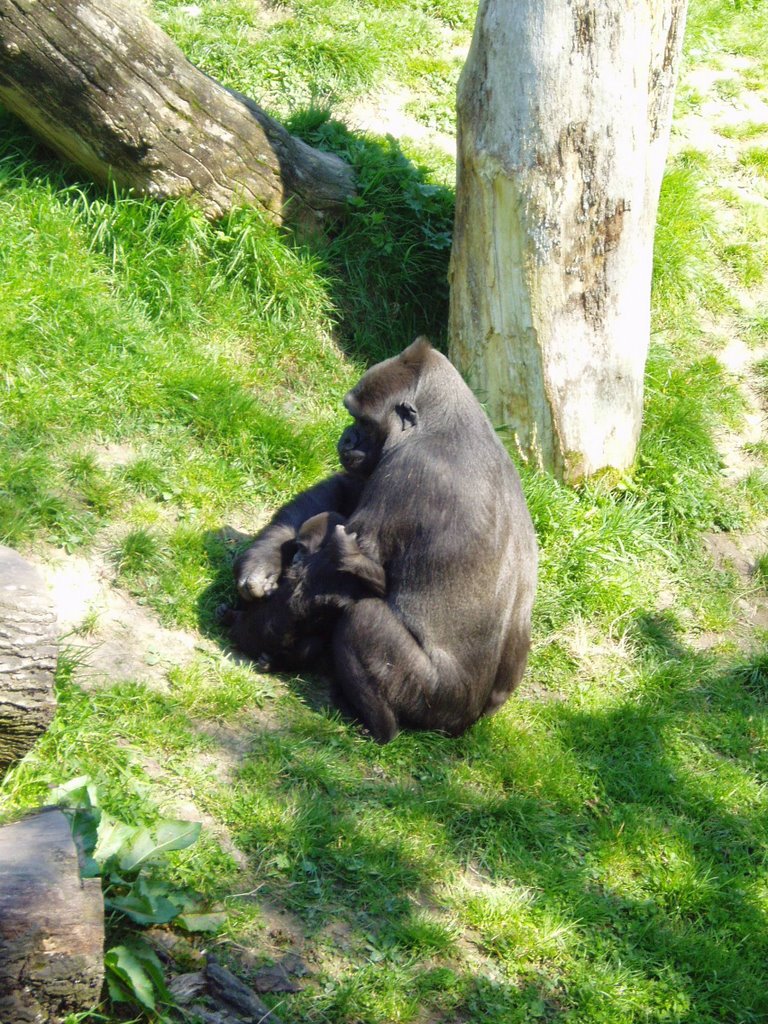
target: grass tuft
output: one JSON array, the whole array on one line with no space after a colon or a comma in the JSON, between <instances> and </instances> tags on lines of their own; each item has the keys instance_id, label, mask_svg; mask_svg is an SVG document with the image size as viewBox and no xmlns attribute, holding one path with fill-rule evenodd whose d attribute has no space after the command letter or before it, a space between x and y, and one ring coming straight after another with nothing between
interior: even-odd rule
<instances>
[{"instance_id":1,"label":"grass tuft","mask_svg":"<svg viewBox=\"0 0 768 1024\"><path fill-rule=\"evenodd\" d=\"M654 244L653 283L653 310L656 323L661 327L681 321L681 306L701 304L711 307L722 304L722 288L715 274L716 261L713 246L719 235L712 204L705 195L702 170L691 155L683 154L666 172L662 183Z\"/></svg>"}]
</instances>

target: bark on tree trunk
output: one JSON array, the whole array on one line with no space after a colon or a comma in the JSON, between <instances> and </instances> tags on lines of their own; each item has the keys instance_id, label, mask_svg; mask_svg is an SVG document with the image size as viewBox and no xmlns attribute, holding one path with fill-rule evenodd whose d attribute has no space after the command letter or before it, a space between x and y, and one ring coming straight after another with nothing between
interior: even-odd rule
<instances>
[{"instance_id":1,"label":"bark on tree trunk","mask_svg":"<svg viewBox=\"0 0 768 1024\"><path fill-rule=\"evenodd\" d=\"M100 878L81 879L77 854L66 817L57 809L50 809L0 829L0 1021L16 1024L62 1021L67 1014L88 1010L98 1001L104 975L104 917Z\"/></svg>"},{"instance_id":2,"label":"bark on tree trunk","mask_svg":"<svg viewBox=\"0 0 768 1024\"><path fill-rule=\"evenodd\" d=\"M24 120L49 146L101 183L115 181L119 186L161 198L187 196L214 219L236 204L256 204L277 221L287 212L290 217L322 219L340 213L353 190L352 168L335 156L319 152L290 135L249 99L216 83L192 65L173 42L134 3L103 0L0 0L0 102Z\"/></svg>"},{"instance_id":3,"label":"bark on tree trunk","mask_svg":"<svg viewBox=\"0 0 768 1024\"><path fill-rule=\"evenodd\" d=\"M57 654L55 617L43 583L37 571L12 549L0 545L0 777L10 763L22 757L32 746L37 738L49 725L56 707L53 686Z\"/></svg>"},{"instance_id":4,"label":"bark on tree trunk","mask_svg":"<svg viewBox=\"0 0 768 1024\"><path fill-rule=\"evenodd\" d=\"M487 404L491 419L514 430L520 448L572 483L605 467L627 468L633 461L641 424L644 369L649 341L652 250L659 191L668 142L674 87L681 49L687 0L615 0L603 4L582 0L481 0L471 48L458 89L457 207L451 271L450 356Z\"/></svg>"}]
</instances>

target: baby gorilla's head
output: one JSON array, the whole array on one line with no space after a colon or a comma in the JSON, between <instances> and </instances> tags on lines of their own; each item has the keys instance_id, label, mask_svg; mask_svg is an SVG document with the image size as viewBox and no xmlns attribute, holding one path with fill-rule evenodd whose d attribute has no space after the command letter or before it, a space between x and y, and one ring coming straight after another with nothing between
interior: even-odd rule
<instances>
[{"instance_id":1,"label":"baby gorilla's head","mask_svg":"<svg viewBox=\"0 0 768 1024\"><path fill-rule=\"evenodd\" d=\"M315 629L310 630L306 621L294 612L291 605L295 583L284 580L273 595L247 604L238 609L224 608L220 610L219 617L221 624L228 627L231 643L255 661L265 671L296 670L310 664L319 657L326 639L324 633Z\"/></svg>"}]
</instances>

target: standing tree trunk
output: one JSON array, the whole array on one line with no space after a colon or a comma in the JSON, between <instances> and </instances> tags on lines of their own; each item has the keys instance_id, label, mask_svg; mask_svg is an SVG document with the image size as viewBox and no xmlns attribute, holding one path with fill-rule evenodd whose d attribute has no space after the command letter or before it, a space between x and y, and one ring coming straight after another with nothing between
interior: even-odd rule
<instances>
[{"instance_id":1,"label":"standing tree trunk","mask_svg":"<svg viewBox=\"0 0 768 1024\"><path fill-rule=\"evenodd\" d=\"M687 0L481 0L473 40L458 90L457 208L451 271L450 351L453 360L487 404L491 419L514 430L520 448L565 480L575 482L605 467L626 468L632 464L641 425L644 370L649 341L653 234L669 132L674 87L681 49Z\"/></svg>"},{"instance_id":2,"label":"standing tree trunk","mask_svg":"<svg viewBox=\"0 0 768 1024\"><path fill-rule=\"evenodd\" d=\"M100 183L115 181L119 186L161 198L187 196L211 217L219 217L237 203L260 205L274 220L281 220L287 200L292 200L291 215L320 217L340 213L353 190L352 169L336 156L316 151L291 135L249 99L220 85L194 67L172 41L134 3L103 0L0 0L0 102L24 120L45 142Z\"/></svg>"}]
</instances>

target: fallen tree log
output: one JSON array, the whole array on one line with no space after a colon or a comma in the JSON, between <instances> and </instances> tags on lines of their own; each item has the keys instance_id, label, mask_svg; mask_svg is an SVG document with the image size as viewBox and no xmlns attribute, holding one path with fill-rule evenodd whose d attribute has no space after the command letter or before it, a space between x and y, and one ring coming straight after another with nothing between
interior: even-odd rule
<instances>
[{"instance_id":1,"label":"fallen tree log","mask_svg":"<svg viewBox=\"0 0 768 1024\"><path fill-rule=\"evenodd\" d=\"M0 828L0 1021L16 1024L63 1021L67 1014L89 1010L99 999L104 976L104 913L100 878L81 879L77 853L66 817L57 808L49 808L29 818Z\"/></svg>"},{"instance_id":2,"label":"fallen tree log","mask_svg":"<svg viewBox=\"0 0 768 1024\"><path fill-rule=\"evenodd\" d=\"M354 188L352 169L338 157L318 151L295 138L246 97L222 86L193 66L166 34L134 2L112 3L107 0L0 0L0 102L23 120L44 142L99 183L115 182L119 187L160 198L186 196L211 218L218 218L236 204L257 204L276 222L287 213L291 218L320 220L341 213Z\"/></svg>"},{"instance_id":3,"label":"fallen tree log","mask_svg":"<svg viewBox=\"0 0 768 1024\"><path fill-rule=\"evenodd\" d=\"M47 730L56 707L53 685L57 654L55 617L41 577L34 568L12 549L0 545L0 776L9 765L26 754L40 734Z\"/></svg>"}]
</instances>

